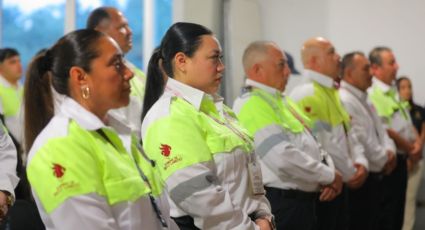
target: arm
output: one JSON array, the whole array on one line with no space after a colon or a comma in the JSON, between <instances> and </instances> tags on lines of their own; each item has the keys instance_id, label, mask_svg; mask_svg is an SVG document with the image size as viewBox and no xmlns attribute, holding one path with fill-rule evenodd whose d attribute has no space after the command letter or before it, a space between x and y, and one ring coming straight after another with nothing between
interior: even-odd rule
<instances>
[{"instance_id":1,"label":"arm","mask_svg":"<svg viewBox=\"0 0 425 230\"><path fill-rule=\"evenodd\" d=\"M19 179L16 174L17 154L15 147L11 139L5 130L4 126L0 123L0 190L6 191L14 196L14 189L18 183Z\"/></svg>"},{"instance_id":2,"label":"arm","mask_svg":"<svg viewBox=\"0 0 425 230\"><path fill-rule=\"evenodd\" d=\"M394 141L397 147L405 151L405 152L409 152L413 149L413 145L408 141L402 137L395 131L392 129L387 129L388 136Z\"/></svg>"},{"instance_id":3,"label":"arm","mask_svg":"<svg viewBox=\"0 0 425 230\"><path fill-rule=\"evenodd\" d=\"M217 166L212 156L211 151L206 143L204 130L196 124L191 116L185 115L179 115L171 116L166 119L151 123L147 129L143 136L146 152L151 158L156 160L161 171L161 175L166 183L170 198L176 209L172 209L172 216L177 217L184 215L188 215L192 217L196 226L202 229L231 229L237 227L243 229L258 229L255 223L251 221L247 213L240 206L235 206L227 187L222 185L217 173ZM170 152L168 157L163 156L160 148L161 144L167 144L170 148ZM191 132L184 132L184 135L178 131L189 130ZM174 130L174 132L163 132L163 130Z\"/></svg>"},{"instance_id":4,"label":"arm","mask_svg":"<svg viewBox=\"0 0 425 230\"><path fill-rule=\"evenodd\" d=\"M346 182L355 174L356 170L353 164L351 157L347 151L348 145L345 135L344 129L342 125L339 125L334 127L326 121L322 121L318 113L324 109L317 106L320 104L315 100L321 100L312 96L301 96L296 94L304 94L301 92L297 92L293 91L291 94L291 98L295 94L294 100L295 100L300 108L305 110L305 114L314 122L314 126L313 131L319 141L323 147L329 154L331 156L336 168L342 175L344 183ZM344 145L347 145L345 148Z\"/></svg>"},{"instance_id":5,"label":"arm","mask_svg":"<svg viewBox=\"0 0 425 230\"><path fill-rule=\"evenodd\" d=\"M18 183L19 179L16 174L17 154L15 147L12 140L6 132L6 129L0 121L0 222L7 213L9 208L8 196L10 195L14 197L14 189Z\"/></svg>"},{"instance_id":6,"label":"arm","mask_svg":"<svg viewBox=\"0 0 425 230\"><path fill-rule=\"evenodd\" d=\"M47 228L54 230L73 230L77 224L85 229L104 230L102 229L109 230L119 229L107 201L102 197L94 193L83 195L75 196L67 200L49 214L49 221L44 221ZM38 205L40 203L36 194L34 194ZM36 205L40 208L42 206Z\"/></svg>"},{"instance_id":7,"label":"arm","mask_svg":"<svg viewBox=\"0 0 425 230\"><path fill-rule=\"evenodd\" d=\"M279 125L271 125L257 131L254 137L257 155L259 155L261 160L279 177L284 179L288 177L301 180L307 183L317 183L323 185L331 184L334 180L335 173L333 169L321 163L320 158L316 159L293 145L289 136ZM317 152L317 156L321 153ZM315 142L310 144L315 145Z\"/></svg>"},{"instance_id":8,"label":"arm","mask_svg":"<svg viewBox=\"0 0 425 230\"><path fill-rule=\"evenodd\" d=\"M321 163L320 154L317 143L306 131L299 133L292 134L288 127L284 126L290 121L279 119L277 112L271 107L270 103L277 103L277 100L268 102L258 96L252 96L240 106L239 103L234 103L240 107L238 117L242 125L253 135L257 154L265 165L278 177L284 179L293 178L308 183L329 184L334 180L334 170ZM306 148L303 149L308 149L311 153L306 153L292 143L291 136L297 136Z\"/></svg>"}]
</instances>

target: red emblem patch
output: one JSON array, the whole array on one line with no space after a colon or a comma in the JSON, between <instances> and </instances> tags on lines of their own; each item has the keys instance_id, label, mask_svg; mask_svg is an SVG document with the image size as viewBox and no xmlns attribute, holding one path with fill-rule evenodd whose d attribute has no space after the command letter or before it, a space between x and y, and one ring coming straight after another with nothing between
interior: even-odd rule
<instances>
[{"instance_id":1,"label":"red emblem patch","mask_svg":"<svg viewBox=\"0 0 425 230\"><path fill-rule=\"evenodd\" d=\"M307 106L306 105L305 110L308 114L309 113L311 112L311 107Z\"/></svg>"},{"instance_id":2,"label":"red emblem patch","mask_svg":"<svg viewBox=\"0 0 425 230\"><path fill-rule=\"evenodd\" d=\"M160 151L161 149L161 154L166 157L168 157L171 153L171 148L172 150L171 146L170 146L166 144L161 144Z\"/></svg>"},{"instance_id":3,"label":"red emblem patch","mask_svg":"<svg viewBox=\"0 0 425 230\"><path fill-rule=\"evenodd\" d=\"M56 178L61 178L64 174L66 170L67 169L62 166L62 165L54 163L52 168L54 176L58 177Z\"/></svg>"}]
</instances>

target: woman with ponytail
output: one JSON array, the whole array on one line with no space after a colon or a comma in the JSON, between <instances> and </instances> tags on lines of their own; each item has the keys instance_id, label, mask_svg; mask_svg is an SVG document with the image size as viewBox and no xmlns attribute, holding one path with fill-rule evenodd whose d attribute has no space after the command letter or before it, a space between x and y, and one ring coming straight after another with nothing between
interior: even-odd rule
<instances>
[{"instance_id":1,"label":"woman with ponytail","mask_svg":"<svg viewBox=\"0 0 425 230\"><path fill-rule=\"evenodd\" d=\"M27 173L40 214L47 229L159 229L178 229L173 220L169 219L169 208L167 198L163 193L162 183L158 179L154 162L142 154L129 127L107 114L108 110L126 106L129 102L130 86L129 81L134 75L123 62L123 55L116 42L103 33L92 30L79 30L64 36L46 52L36 57L30 65L25 86L25 144L29 152ZM53 91L63 96L60 104L54 104L55 98Z\"/></svg>"},{"instance_id":2,"label":"woman with ponytail","mask_svg":"<svg viewBox=\"0 0 425 230\"><path fill-rule=\"evenodd\" d=\"M223 100L217 93L224 69L220 44L210 30L200 25L191 23L176 23L170 27L163 38L160 46L154 52L149 62L143 112L142 137L147 154L157 163L169 194L172 216L181 229L273 229L273 222L268 202L264 196L264 192L259 164L253 151L252 139L238 123L232 111L223 104Z\"/></svg>"}]
</instances>

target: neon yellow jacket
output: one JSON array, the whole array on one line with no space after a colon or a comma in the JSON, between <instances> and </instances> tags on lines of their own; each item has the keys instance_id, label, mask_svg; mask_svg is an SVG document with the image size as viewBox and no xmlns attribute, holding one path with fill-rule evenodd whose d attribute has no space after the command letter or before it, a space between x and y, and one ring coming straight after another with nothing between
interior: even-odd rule
<instances>
[{"instance_id":1,"label":"neon yellow jacket","mask_svg":"<svg viewBox=\"0 0 425 230\"><path fill-rule=\"evenodd\" d=\"M397 93L395 89L374 77L372 86L369 90L369 98L373 104L378 114L381 118L385 128L390 128L394 130L407 140L412 142L415 141L416 135L414 128L411 121L410 115L403 103L399 101ZM397 149L397 153L407 154L401 149Z\"/></svg>"},{"instance_id":2,"label":"neon yellow jacket","mask_svg":"<svg viewBox=\"0 0 425 230\"><path fill-rule=\"evenodd\" d=\"M271 215L268 202L263 195L253 195L249 182L247 164L257 160L253 150L251 137L238 124L232 111L223 104L221 98L211 96L169 77L164 93L149 111L142 124L142 136L147 154L157 162L160 168L162 176L166 183L170 198L171 216L175 217L188 216L192 217L196 226L201 229L258 229L258 226L247 216L252 214L256 216Z\"/></svg>"},{"instance_id":3,"label":"neon yellow jacket","mask_svg":"<svg viewBox=\"0 0 425 230\"><path fill-rule=\"evenodd\" d=\"M330 154L336 167L342 174L344 183L350 180L356 171L354 164L355 162L364 166L368 169L368 162L364 154L364 149L352 132L350 125L350 117L342 105L339 98L338 92L333 86L333 80L329 77L310 70L305 70L305 76L308 81L299 86L294 88L290 95L293 100L297 102L300 108L304 110L306 115L311 119L314 125L313 129L325 150Z\"/></svg>"},{"instance_id":4,"label":"neon yellow jacket","mask_svg":"<svg viewBox=\"0 0 425 230\"><path fill-rule=\"evenodd\" d=\"M23 87L19 84L17 89L13 86L2 77L0 75L0 112L4 117L4 123L8 130L19 143L22 144L23 134L23 115L21 107L22 107L23 93Z\"/></svg>"},{"instance_id":5,"label":"neon yellow jacket","mask_svg":"<svg viewBox=\"0 0 425 230\"><path fill-rule=\"evenodd\" d=\"M296 189L309 192L319 191L321 185L330 184L334 179L334 169L322 163L322 158L319 145L308 131L311 128L310 121L292 100L282 95L280 91L247 78L246 85L248 90L236 99L233 108L237 115L241 123L254 137L256 153L260 158L263 172L264 184L269 187L284 189ZM327 159L329 166L331 163L331 158ZM303 126L305 125L310 127L308 129ZM297 114L298 118L293 114Z\"/></svg>"},{"instance_id":6,"label":"neon yellow jacket","mask_svg":"<svg viewBox=\"0 0 425 230\"><path fill-rule=\"evenodd\" d=\"M166 197L163 193L163 186L155 168L140 154L136 145L136 139L132 135L131 129L121 122L112 117L108 118L110 127L106 125L93 114L89 112L71 98L65 97L58 112L36 139L30 151L27 172L28 178L43 221L47 229L161 229L160 223L152 207L148 194L152 193L156 198L171 229L176 229L176 225L169 219L169 208ZM136 166L136 162L149 180L152 187L148 186L142 179ZM103 130L109 141L95 130Z\"/></svg>"}]
</instances>

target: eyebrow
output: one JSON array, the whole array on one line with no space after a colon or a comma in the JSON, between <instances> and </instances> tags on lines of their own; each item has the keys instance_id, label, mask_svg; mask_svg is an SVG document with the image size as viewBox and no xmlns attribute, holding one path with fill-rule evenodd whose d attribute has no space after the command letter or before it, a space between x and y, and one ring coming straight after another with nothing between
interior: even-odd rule
<instances>
[{"instance_id":1,"label":"eyebrow","mask_svg":"<svg viewBox=\"0 0 425 230\"><path fill-rule=\"evenodd\" d=\"M108 66L114 64L114 62L120 59L123 59L123 55L119 53L115 53L109 60L108 62Z\"/></svg>"},{"instance_id":2,"label":"eyebrow","mask_svg":"<svg viewBox=\"0 0 425 230\"><path fill-rule=\"evenodd\" d=\"M218 49L215 49L211 52L214 54L218 54L222 53L222 51Z\"/></svg>"}]
</instances>

